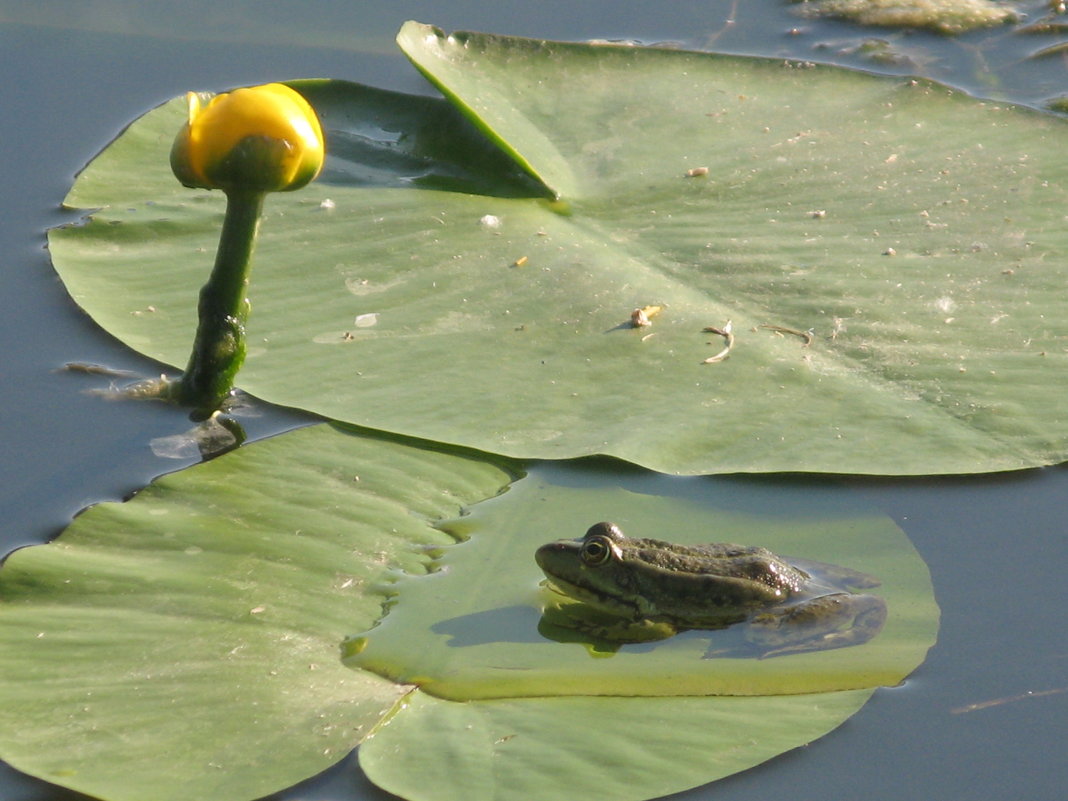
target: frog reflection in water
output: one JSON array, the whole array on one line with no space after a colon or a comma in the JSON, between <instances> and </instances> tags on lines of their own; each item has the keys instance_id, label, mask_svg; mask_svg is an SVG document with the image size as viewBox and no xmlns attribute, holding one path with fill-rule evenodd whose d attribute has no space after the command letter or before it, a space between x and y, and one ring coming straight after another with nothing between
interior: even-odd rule
<instances>
[{"instance_id":1,"label":"frog reflection in water","mask_svg":"<svg viewBox=\"0 0 1068 801\"><path fill-rule=\"evenodd\" d=\"M565 625L583 630L596 637L619 642L638 642L662 639L686 629L719 629L745 623L744 638L760 658L863 644L877 635L886 620L886 603L878 596L851 593L847 587L866 588L880 584L873 577L835 565L801 562L811 573L762 548L720 543L689 546L641 538L629 538L613 523L604 522L593 525L581 540L562 540L541 546L534 557L556 591L620 619L610 625L594 625L570 617Z\"/></svg>"}]
</instances>

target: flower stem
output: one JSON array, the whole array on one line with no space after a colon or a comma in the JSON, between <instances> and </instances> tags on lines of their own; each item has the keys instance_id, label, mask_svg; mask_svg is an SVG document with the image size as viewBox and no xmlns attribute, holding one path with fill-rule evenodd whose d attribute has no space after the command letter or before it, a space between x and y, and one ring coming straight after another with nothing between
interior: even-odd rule
<instances>
[{"instance_id":1,"label":"flower stem","mask_svg":"<svg viewBox=\"0 0 1068 801\"><path fill-rule=\"evenodd\" d=\"M265 192L232 190L227 192L227 204L224 222L213 270L199 297L199 322L188 366L177 387L178 400L206 414L217 409L229 395L236 375L246 355L245 324L250 309L246 295L254 245L265 196Z\"/></svg>"}]
</instances>

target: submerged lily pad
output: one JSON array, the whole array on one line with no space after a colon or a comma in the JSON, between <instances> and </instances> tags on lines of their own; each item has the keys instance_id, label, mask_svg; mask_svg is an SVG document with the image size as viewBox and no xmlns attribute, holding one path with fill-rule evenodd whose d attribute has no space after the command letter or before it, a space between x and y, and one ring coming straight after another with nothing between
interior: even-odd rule
<instances>
[{"instance_id":1,"label":"submerged lily pad","mask_svg":"<svg viewBox=\"0 0 1068 801\"><path fill-rule=\"evenodd\" d=\"M351 642L348 663L421 688L437 697L459 699L567 695L642 696L761 695L822 692L897 684L920 662L933 640L937 619L927 570L902 531L889 518L787 508L778 515L737 508L737 486L709 484L699 500L641 494L587 477L581 489L568 487L574 470L542 468L536 476L518 483L502 498L481 504L453 530L471 539L447 552L438 572L398 583L396 602L382 624ZM622 646L618 653L593 657L582 642L550 644L538 632L539 616L555 594L541 588L544 576L532 559L537 547L553 539L582 535L588 525L602 519L615 520L626 533L692 544L715 540L765 546L782 555L838 564L873 575L882 582L873 592L886 599L890 615L882 632L867 645L774 658L702 658L708 648L736 640L738 626L715 632L692 631L658 642ZM428 633L413 639L412 631Z\"/></svg>"},{"instance_id":2,"label":"submerged lily pad","mask_svg":"<svg viewBox=\"0 0 1068 801\"><path fill-rule=\"evenodd\" d=\"M887 520L849 510L813 508L805 495L778 488L772 514L766 490L733 482L665 485L661 476L592 478L578 468L542 467L466 517L456 517L465 506L497 495L514 473L485 461L364 438L324 424L255 443L154 483L125 504L102 504L83 513L55 543L18 550L0 570L0 757L27 773L111 801L184 801L191 798L254 799L321 771L361 742L360 761L372 781L412 799L563 797L574 788L590 786L589 798L647 798L713 780L821 736L851 715L879 684L896 684L921 660L936 635L937 615L926 570L900 531ZM614 516L623 525L680 539L742 537L878 572L891 614L885 630L864 646L774 659L703 659L701 631L596 658L581 644L556 642L539 634L538 615L544 600L533 547L582 526L591 517ZM365 661L340 659L345 636L366 631ZM607 740L634 761L625 771L596 757ZM642 738L633 738L618 726L642 719Z\"/></svg>"},{"instance_id":3,"label":"submerged lily pad","mask_svg":"<svg viewBox=\"0 0 1068 801\"><path fill-rule=\"evenodd\" d=\"M298 82L325 122L329 153L325 178L302 192L269 197L250 288L249 357L237 383L255 395L362 425L522 457L563 458L603 452L665 472L803 471L902 474L1006 470L1059 462L1068 454L1068 426L1059 377L1068 362L1068 320L1059 310L1068 275L1066 124L1061 118L975 99L927 81L883 78L836 68L666 50L556 43L441 31L411 23L400 34L400 44L450 101L404 96L338 82ZM66 203L94 211L86 224L50 233L54 263L75 299L122 341L170 364L184 364L195 325L196 294L210 267L223 198L180 188L167 169L167 152L185 108L176 100L138 120L79 177ZM703 364L724 347L719 330L730 320L735 342L728 359ZM634 308L662 306L647 328L630 326Z\"/></svg>"}]
</instances>

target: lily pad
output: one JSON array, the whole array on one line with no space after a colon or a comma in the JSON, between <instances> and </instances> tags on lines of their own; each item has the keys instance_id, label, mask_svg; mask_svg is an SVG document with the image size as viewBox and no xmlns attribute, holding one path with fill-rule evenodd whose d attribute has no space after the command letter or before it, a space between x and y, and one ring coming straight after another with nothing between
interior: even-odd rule
<instances>
[{"instance_id":1,"label":"lily pad","mask_svg":"<svg viewBox=\"0 0 1068 801\"><path fill-rule=\"evenodd\" d=\"M714 780L819 737L849 717L880 684L896 684L921 661L935 637L938 616L926 570L901 532L888 520L850 510L820 508L782 488L770 513L767 491L730 482L664 486L662 476L592 478L578 468L543 466L509 486L514 471L485 461L361 437L324 424L255 443L155 483L128 502L90 508L56 542L15 552L0 570L0 756L25 772L110 801L174 801L191 798L252 799L321 771L361 742L360 761L371 780L410 799L559 797L582 785L592 798L646 798ZM593 517L610 515L629 528L684 539L744 537L877 572L891 613L885 630L864 646L774 659L700 659L706 643L697 632L604 656L540 635L537 618L544 599L533 547ZM365 631L365 648L345 665L340 657L345 636ZM625 771L596 758L607 741L633 761ZM642 720L641 739L619 725Z\"/></svg>"},{"instance_id":2,"label":"lily pad","mask_svg":"<svg viewBox=\"0 0 1068 801\"><path fill-rule=\"evenodd\" d=\"M1062 158L1066 121L1021 108L982 102L934 83L780 61L629 47L568 44L442 31L410 22L399 43L449 101L410 97L339 82L298 82L324 120L330 153L325 177L304 192L269 197L251 282L250 355L237 382L250 393L360 425L520 457L559 458L606 453L665 472L810 471L889 474L962 473L1014 469L1061 462L1068 452L1068 428L1059 379L1068 362L1068 320L1059 310L1068 275L1068 165ZM49 241L56 267L75 299L104 327L132 346L170 364L184 364L195 325L196 294L208 271L220 221L222 197L180 189L167 169L167 152L184 110L177 100L139 119L79 177L66 203L93 211L87 224L53 231ZM648 327L631 328L631 312L646 305L663 307ZM721 350L726 321L732 321L734 343L728 359L702 363Z\"/></svg>"},{"instance_id":3,"label":"lily pad","mask_svg":"<svg viewBox=\"0 0 1068 801\"><path fill-rule=\"evenodd\" d=\"M156 482L127 503L98 505L79 517L56 542L14 552L0 571L0 756L20 770L90 795L115 801L256 798L311 776L345 756L409 688L340 665L338 643L355 626L370 626L381 613L387 580L395 571L426 572L431 549L453 541L432 525L435 519L455 516L463 506L496 494L512 476L490 463L352 436L329 426L316 426L253 445Z\"/></svg>"},{"instance_id":4,"label":"lily pad","mask_svg":"<svg viewBox=\"0 0 1068 801\"><path fill-rule=\"evenodd\" d=\"M926 568L903 532L888 518L824 509L802 511L786 502L780 515L760 513L754 500L749 508L737 508L736 486L709 484L700 500L645 494L586 477L581 487L568 487L574 469L545 467L500 498L481 504L455 526L446 523L444 528L469 539L461 546L448 549L437 572L398 583L396 602L381 625L352 640L347 662L441 697L460 701L475 698L574 696L755 695L814 693L898 684L923 659L934 638L938 617ZM739 627L714 632L694 630L659 642L625 645L616 653L592 656L584 642L549 645L539 632L539 616L557 595L541 587L544 577L531 555L549 540L582 535L588 525L603 519L611 519L633 536L648 536L689 544L717 541L762 545L783 556L835 563L878 577L882 584L872 591L885 599L890 613L882 633L863 646L773 658L702 658L707 650L734 643ZM415 640L412 631L429 632Z\"/></svg>"},{"instance_id":5,"label":"lily pad","mask_svg":"<svg viewBox=\"0 0 1068 801\"><path fill-rule=\"evenodd\" d=\"M879 685L896 685L922 661L937 632L938 615L927 570L903 533L889 519L779 491L773 504L763 490L731 482L702 484L699 496L649 494L647 481L619 482L618 475L599 480L568 467L542 467L501 497L476 506L471 515L444 527L467 540L445 551L438 571L398 582L395 601L381 625L350 641L346 663L416 687L360 748L360 763L374 783L410 799L513 799L574 796L611 801L659 797L745 769L824 734L853 714ZM609 516L628 531L691 543L720 539L765 544L775 550L834 560L878 575L891 615L882 633L863 646L776 658L701 658L710 643L737 631L689 632L661 642L625 645L615 654L599 653L580 642L552 642L539 635L538 614L550 601L530 554L542 542L583 532L584 523Z\"/></svg>"},{"instance_id":6,"label":"lily pad","mask_svg":"<svg viewBox=\"0 0 1068 801\"><path fill-rule=\"evenodd\" d=\"M636 801L682 791L750 767L821 736L851 717L872 694L871 690L809 695L738 698L709 697L639 698L517 698L453 703L415 692L405 700L405 708L361 747L358 760L370 779L385 789L412 801L499 801L538 798L580 798L592 801Z\"/></svg>"}]
</instances>

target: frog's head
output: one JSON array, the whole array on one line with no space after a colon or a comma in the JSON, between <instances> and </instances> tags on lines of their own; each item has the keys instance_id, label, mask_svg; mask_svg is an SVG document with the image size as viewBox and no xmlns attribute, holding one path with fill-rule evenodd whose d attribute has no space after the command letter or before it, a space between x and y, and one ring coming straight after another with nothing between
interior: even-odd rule
<instances>
[{"instance_id":1,"label":"frog's head","mask_svg":"<svg viewBox=\"0 0 1068 801\"><path fill-rule=\"evenodd\" d=\"M633 613L638 608L633 567L624 558L628 540L616 524L607 522L600 522L590 527L583 538L578 540L561 540L541 546L535 553L535 559L554 587L564 594L599 608L619 614Z\"/></svg>"}]
</instances>

